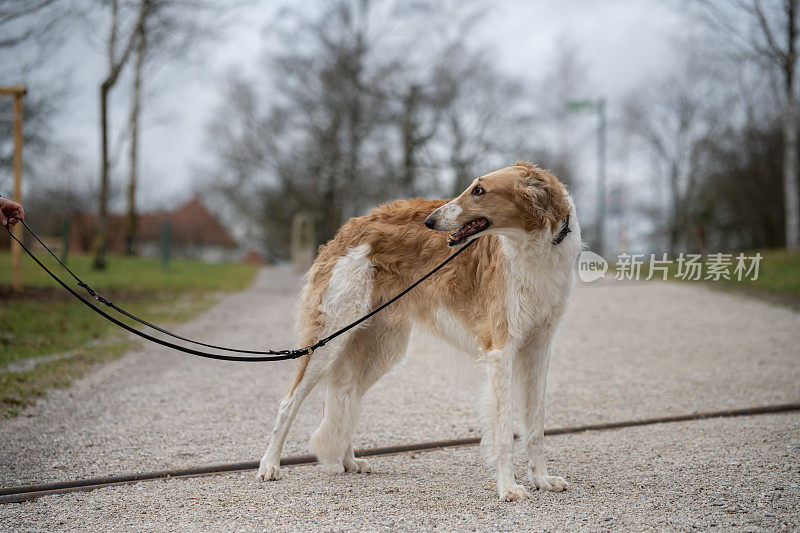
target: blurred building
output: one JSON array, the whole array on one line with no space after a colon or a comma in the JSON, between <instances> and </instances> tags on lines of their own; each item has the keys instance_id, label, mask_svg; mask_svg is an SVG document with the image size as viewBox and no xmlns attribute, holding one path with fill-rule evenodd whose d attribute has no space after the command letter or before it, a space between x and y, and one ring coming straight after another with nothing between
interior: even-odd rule
<instances>
[{"instance_id":1,"label":"blurred building","mask_svg":"<svg viewBox=\"0 0 800 533\"><path fill-rule=\"evenodd\" d=\"M138 215L135 248L138 254L151 257L159 257L165 228L169 227L169 241L171 256L210 262L239 261L245 256L245 252L226 228L200 201L195 198L174 210L148 213ZM96 215L81 215L72 217L69 249L71 253L89 253L92 249L97 219ZM124 253L126 249L126 232L127 218L122 215L109 215L108 228L108 250L112 253Z\"/></svg>"}]
</instances>

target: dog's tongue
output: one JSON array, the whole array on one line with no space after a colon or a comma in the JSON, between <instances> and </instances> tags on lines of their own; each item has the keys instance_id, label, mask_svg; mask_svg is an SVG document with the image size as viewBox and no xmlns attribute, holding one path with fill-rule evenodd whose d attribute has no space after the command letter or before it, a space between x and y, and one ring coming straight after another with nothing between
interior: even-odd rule
<instances>
[{"instance_id":1,"label":"dog's tongue","mask_svg":"<svg viewBox=\"0 0 800 533\"><path fill-rule=\"evenodd\" d=\"M452 241L453 240L458 240L464 236L468 231L471 224L470 224L463 226L450 235Z\"/></svg>"},{"instance_id":2,"label":"dog's tongue","mask_svg":"<svg viewBox=\"0 0 800 533\"><path fill-rule=\"evenodd\" d=\"M466 235L483 224L483 219L479 219L466 224L461 227L453 233L448 236L448 242L457 242L463 238Z\"/></svg>"}]
</instances>

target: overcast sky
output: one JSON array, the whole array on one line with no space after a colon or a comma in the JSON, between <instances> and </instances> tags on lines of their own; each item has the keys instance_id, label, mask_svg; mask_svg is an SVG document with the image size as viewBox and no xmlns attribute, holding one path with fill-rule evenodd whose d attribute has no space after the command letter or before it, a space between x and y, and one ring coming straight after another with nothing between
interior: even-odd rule
<instances>
[{"instance_id":1,"label":"overcast sky","mask_svg":"<svg viewBox=\"0 0 800 533\"><path fill-rule=\"evenodd\" d=\"M547 67L565 38L579 49L580 55L588 68L589 89L586 98L607 97L611 111L622 96L632 90L644 79L671 67L673 39L682 31L683 18L661 0L612 0L508 1L494 2L474 37L490 46L501 68L532 81ZM220 100L220 89L226 72L235 64L253 72L263 65L262 34L280 3L264 1L240 10L234 21L218 40L204 47L205 59L189 67L170 66L148 87L144 104L141 167L141 201L161 207L185 199L192 194L193 169L202 158L206 141L205 126ZM65 46L58 60L60 66L69 66L72 91L58 126L59 134L85 157L87 171L97 173L98 131L98 84L104 72L103 48L76 37ZM116 92L112 127L123 126L127 113L128 98L122 88ZM578 165L593 175L595 147L587 147ZM619 171L620 163L612 160L609 164L609 176ZM120 182L125 171L123 166L115 178ZM592 128L591 122L576 127Z\"/></svg>"}]
</instances>

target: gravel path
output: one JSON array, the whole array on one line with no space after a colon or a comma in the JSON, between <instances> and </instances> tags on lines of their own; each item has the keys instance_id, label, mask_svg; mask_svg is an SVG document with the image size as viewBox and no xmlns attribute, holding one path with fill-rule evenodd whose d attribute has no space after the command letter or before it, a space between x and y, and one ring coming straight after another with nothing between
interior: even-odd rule
<instances>
[{"instance_id":1,"label":"gravel path","mask_svg":"<svg viewBox=\"0 0 800 533\"><path fill-rule=\"evenodd\" d=\"M529 501L506 503L498 502L491 475L475 447L372 459L373 475L342 474L330 467L309 466L286 469L282 481L265 486L255 482L253 473L143 483L63 496L51 496L32 502L0 507L0 521L25 530L153 530L184 531L188 529L289 531L315 529L330 531L446 530L536 531L595 530L653 531L721 528L725 530L788 530L800 527L797 513L799 498L797 463L800 458L800 416L776 415L634 428L618 431L549 438L551 470L568 475L572 488L565 493L535 492ZM518 475L522 474L525 459L518 454L515 461Z\"/></svg>"},{"instance_id":2,"label":"gravel path","mask_svg":"<svg viewBox=\"0 0 800 533\"><path fill-rule=\"evenodd\" d=\"M547 444L554 472L567 478L574 488L566 494L535 494L533 500L516 506L496 502L491 477L474 448L374 459L372 476L339 475L327 467L298 467L286 471L284 481L262 485L250 473L139 484L0 507L0 522L24 529L125 528L138 529L188 528L295 529L305 527L341 529L431 529L566 528L651 529L723 526L757 530L799 526L800 414L787 414L664 425L549 438ZM800 400L800 315L792 310L687 284L605 282L578 286L560 334L550 372L547 426L553 427ZM245 364L206 361L147 345L100 369L67 389L53 392L19 417L0 424L0 484L10 485L261 458L278 400L293 372L293 363ZM405 362L369 392L355 445L361 447L476 435L477 419L469 377L455 379L450 357L439 357L440 347L415 337ZM263 270L250 290L229 297L180 329L182 333L219 343L242 346L292 347L293 309L301 279L286 268ZM308 439L321 416L321 395L317 392L303 406L289 436L284 454L308 453Z\"/></svg>"}]
</instances>

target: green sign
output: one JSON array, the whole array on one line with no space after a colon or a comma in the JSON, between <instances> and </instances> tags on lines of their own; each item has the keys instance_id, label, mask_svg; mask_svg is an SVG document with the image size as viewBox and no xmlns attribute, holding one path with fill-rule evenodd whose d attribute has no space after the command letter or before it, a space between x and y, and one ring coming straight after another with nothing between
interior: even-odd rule
<instances>
[{"instance_id":1,"label":"green sign","mask_svg":"<svg viewBox=\"0 0 800 533\"><path fill-rule=\"evenodd\" d=\"M598 102L594 101L586 100L579 100L577 101L569 101L566 103L566 107L569 112L576 112L586 110L591 110L593 111L599 108Z\"/></svg>"}]
</instances>

